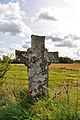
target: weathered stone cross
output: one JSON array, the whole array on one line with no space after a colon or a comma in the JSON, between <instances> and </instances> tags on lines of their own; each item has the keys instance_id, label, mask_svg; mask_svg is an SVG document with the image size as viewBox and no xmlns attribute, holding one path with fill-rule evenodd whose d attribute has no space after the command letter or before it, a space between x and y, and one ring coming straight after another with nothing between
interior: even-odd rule
<instances>
[{"instance_id":1,"label":"weathered stone cross","mask_svg":"<svg viewBox=\"0 0 80 120\"><path fill-rule=\"evenodd\" d=\"M32 35L31 38L31 48L30 48L26 51L17 51L16 49L16 58L19 62L20 60L20 63L24 63L27 67L28 65L28 71L29 87L29 95L33 97L39 96L42 95L48 95L48 65L52 62L58 62L58 52L48 52L46 48L45 47L45 36L40 36Z\"/></svg>"}]
</instances>

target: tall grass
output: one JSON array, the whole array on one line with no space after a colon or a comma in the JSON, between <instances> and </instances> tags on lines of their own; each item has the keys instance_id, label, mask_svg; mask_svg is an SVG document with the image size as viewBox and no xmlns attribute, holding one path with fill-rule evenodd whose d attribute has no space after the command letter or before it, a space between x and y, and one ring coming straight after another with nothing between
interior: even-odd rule
<instances>
[{"instance_id":1,"label":"tall grass","mask_svg":"<svg viewBox=\"0 0 80 120\"><path fill-rule=\"evenodd\" d=\"M52 98L56 105L56 110L55 114L56 118L54 119L59 120L70 120L74 119L75 120L79 120L80 118L80 107L79 100L80 100L79 96L80 92L78 84L78 82L75 84L71 84L67 83L62 89L61 91L57 93L53 96L52 97Z\"/></svg>"},{"instance_id":2,"label":"tall grass","mask_svg":"<svg viewBox=\"0 0 80 120\"><path fill-rule=\"evenodd\" d=\"M49 89L48 87L49 93L49 97L42 98L38 98L34 99L28 96L28 77L26 77L27 73L26 71L26 67L22 65L23 66L16 65L12 65L11 68L4 77L5 81L2 86L3 92L5 89L5 94L3 94L3 97L6 98L4 101L6 100L6 104L0 106L0 120L80 120L80 102L79 104L80 98L79 96L80 92L80 72L79 70L63 68L56 68L56 69L52 67L49 68ZM3 101L3 98L2 100Z\"/></svg>"}]
</instances>

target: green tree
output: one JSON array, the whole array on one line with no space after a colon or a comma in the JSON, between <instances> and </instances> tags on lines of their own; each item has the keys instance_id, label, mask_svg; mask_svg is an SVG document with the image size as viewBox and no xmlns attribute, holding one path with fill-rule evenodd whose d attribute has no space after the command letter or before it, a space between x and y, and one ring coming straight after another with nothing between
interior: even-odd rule
<instances>
[{"instance_id":1,"label":"green tree","mask_svg":"<svg viewBox=\"0 0 80 120\"><path fill-rule=\"evenodd\" d=\"M80 60L75 60L74 62L76 63L80 63Z\"/></svg>"},{"instance_id":2,"label":"green tree","mask_svg":"<svg viewBox=\"0 0 80 120\"><path fill-rule=\"evenodd\" d=\"M0 61L0 84L1 86L4 80L3 79L3 78L7 71L9 70L10 66L10 58L7 56L6 55L3 59L3 60Z\"/></svg>"},{"instance_id":3,"label":"green tree","mask_svg":"<svg viewBox=\"0 0 80 120\"><path fill-rule=\"evenodd\" d=\"M74 61L74 60L68 57L59 57L59 63L73 63Z\"/></svg>"}]
</instances>

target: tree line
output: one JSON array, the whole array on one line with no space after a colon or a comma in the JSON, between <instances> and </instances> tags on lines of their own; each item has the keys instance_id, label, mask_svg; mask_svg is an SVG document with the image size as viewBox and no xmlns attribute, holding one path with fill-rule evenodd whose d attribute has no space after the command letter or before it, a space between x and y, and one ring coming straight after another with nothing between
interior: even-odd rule
<instances>
[{"instance_id":1,"label":"tree line","mask_svg":"<svg viewBox=\"0 0 80 120\"><path fill-rule=\"evenodd\" d=\"M57 63L80 63L80 60L74 60L68 57L59 57L59 62ZM0 63L6 63L4 62L8 61L8 63L14 64L18 64L20 62L18 61L14 58L15 59L12 59L8 56L4 56L2 61L0 58Z\"/></svg>"},{"instance_id":2,"label":"tree line","mask_svg":"<svg viewBox=\"0 0 80 120\"><path fill-rule=\"evenodd\" d=\"M74 60L68 57L59 57L59 63L80 63L80 60Z\"/></svg>"}]
</instances>

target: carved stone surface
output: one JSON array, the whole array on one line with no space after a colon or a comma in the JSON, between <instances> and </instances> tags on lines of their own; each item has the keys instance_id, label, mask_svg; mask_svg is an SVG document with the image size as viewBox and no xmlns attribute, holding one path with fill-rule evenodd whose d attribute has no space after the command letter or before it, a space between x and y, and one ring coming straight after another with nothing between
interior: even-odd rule
<instances>
[{"instance_id":1,"label":"carved stone surface","mask_svg":"<svg viewBox=\"0 0 80 120\"><path fill-rule=\"evenodd\" d=\"M17 51L16 49L16 59L22 63L23 63L28 66L28 71L29 87L29 95L33 97L41 95L48 95L48 64L53 61L56 62L56 61L58 57L58 51L56 54L56 52L52 54L52 53L49 54L47 49L45 49L45 36L38 36L32 35L31 38L31 48L29 48L26 52L24 51Z\"/></svg>"},{"instance_id":2,"label":"carved stone surface","mask_svg":"<svg viewBox=\"0 0 80 120\"><path fill-rule=\"evenodd\" d=\"M48 54L49 62L54 63L58 63L59 62L58 53L59 52L48 52Z\"/></svg>"}]
</instances>

